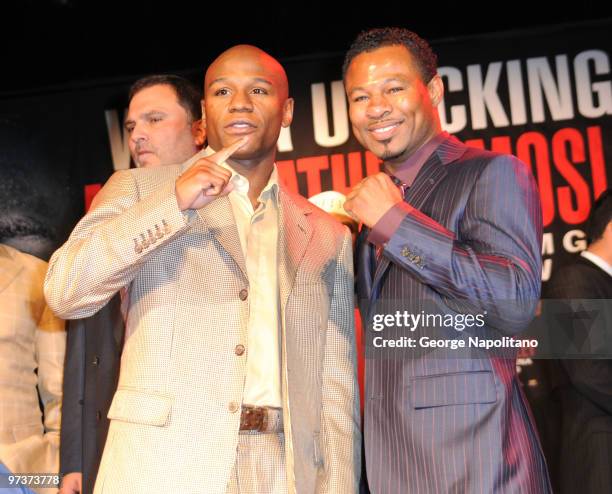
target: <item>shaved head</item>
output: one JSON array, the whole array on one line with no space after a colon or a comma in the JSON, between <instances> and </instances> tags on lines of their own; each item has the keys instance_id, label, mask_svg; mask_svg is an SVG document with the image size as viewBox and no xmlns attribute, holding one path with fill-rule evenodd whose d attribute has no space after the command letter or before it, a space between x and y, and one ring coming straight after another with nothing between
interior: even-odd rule
<instances>
[{"instance_id":1,"label":"shaved head","mask_svg":"<svg viewBox=\"0 0 612 494\"><path fill-rule=\"evenodd\" d=\"M233 162L242 162L246 168L258 167L261 162L265 162L264 169L271 169L275 157L277 141L282 127L289 127L293 113L293 100L288 97L288 80L285 70L277 60L259 48L249 45L237 45L227 50L217 57L208 68L205 75L202 120L205 126L210 146L216 150L229 146L240 138L247 137L247 143L231 156Z\"/></svg>"},{"instance_id":2,"label":"shaved head","mask_svg":"<svg viewBox=\"0 0 612 494\"><path fill-rule=\"evenodd\" d=\"M273 79L279 90L279 95L282 99L286 99L289 93L288 80L285 70L281 64L273 57L261 49L254 46L245 44L232 47L225 51L214 60L208 68L205 75L205 85L204 90L217 80L220 74L232 69L235 63L239 63L243 65L251 65L263 69L268 76Z\"/></svg>"}]
</instances>

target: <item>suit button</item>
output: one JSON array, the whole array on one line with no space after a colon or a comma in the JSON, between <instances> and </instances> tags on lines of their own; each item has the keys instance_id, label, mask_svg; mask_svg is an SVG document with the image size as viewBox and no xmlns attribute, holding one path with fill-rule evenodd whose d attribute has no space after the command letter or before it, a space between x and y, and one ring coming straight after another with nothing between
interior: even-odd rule
<instances>
[{"instance_id":1,"label":"suit button","mask_svg":"<svg viewBox=\"0 0 612 494\"><path fill-rule=\"evenodd\" d=\"M238 411L239 407L239 405L235 402L230 402L228 406L228 410L232 413L234 413Z\"/></svg>"},{"instance_id":2,"label":"suit button","mask_svg":"<svg viewBox=\"0 0 612 494\"><path fill-rule=\"evenodd\" d=\"M240 289L239 296L240 300L244 301L245 300L247 299L248 295L248 290L246 289L242 289L241 291Z\"/></svg>"},{"instance_id":3,"label":"suit button","mask_svg":"<svg viewBox=\"0 0 612 494\"><path fill-rule=\"evenodd\" d=\"M95 356L92 361L92 365L97 366L99 364L100 360L98 356Z\"/></svg>"},{"instance_id":4,"label":"suit button","mask_svg":"<svg viewBox=\"0 0 612 494\"><path fill-rule=\"evenodd\" d=\"M244 355L245 349L244 345L240 344L237 344L235 348L235 354L238 356Z\"/></svg>"},{"instance_id":5,"label":"suit button","mask_svg":"<svg viewBox=\"0 0 612 494\"><path fill-rule=\"evenodd\" d=\"M102 419L102 415L100 411L98 410L96 413L96 420L99 421Z\"/></svg>"}]
</instances>

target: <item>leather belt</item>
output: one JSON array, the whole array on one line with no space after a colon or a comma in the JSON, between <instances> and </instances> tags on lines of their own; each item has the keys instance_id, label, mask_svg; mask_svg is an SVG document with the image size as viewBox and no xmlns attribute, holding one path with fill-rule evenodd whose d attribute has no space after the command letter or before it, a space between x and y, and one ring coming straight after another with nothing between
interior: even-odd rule
<instances>
[{"instance_id":1,"label":"leather belt","mask_svg":"<svg viewBox=\"0 0 612 494\"><path fill-rule=\"evenodd\" d=\"M269 407L260 407L248 405L242 405L240 421L240 431L273 432L283 432L283 420L282 409Z\"/></svg>"}]
</instances>

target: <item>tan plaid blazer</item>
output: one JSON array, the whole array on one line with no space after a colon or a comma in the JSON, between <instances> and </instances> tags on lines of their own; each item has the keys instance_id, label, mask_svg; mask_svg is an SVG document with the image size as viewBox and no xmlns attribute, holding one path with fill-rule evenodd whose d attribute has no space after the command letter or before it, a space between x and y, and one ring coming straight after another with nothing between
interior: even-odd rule
<instances>
[{"instance_id":1,"label":"tan plaid blazer","mask_svg":"<svg viewBox=\"0 0 612 494\"><path fill-rule=\"evenodd\" d=\"M43 295L43 282L47 267L46 262L0 243L0 460L12 473L57 473L59 469L59 434L63 367L65 344L64 322L53 315L46 305ZM39 404L39 395L44 407L44 423ZM39 492L51 492L50 488Z\"/></svg>"},{"instance_id":2,"label":"tan plaid blazer","mask_svg":"<svg viewBox=\"0 0 612 494\"><path fill-rule=\"evenodd\" d=\"M83 318L96 312L122 287L129 285L128 336L122 357L119 385L109 413L111 424L95 489L95 494L224 493L234 464L238 440L240 409L249 353L234 352L237 345L247 343L248 288L245 263L229 200L221 197L200 210L182 214L176 205L175 178L201 156L201 152L183 165L115 172L100 193L91 211L81 220L64 246L52 256L44 290L51 309L64 318ZM360 468L359 398L356 378L353 307L352 246L348 230L299 196L280 188L279 277L281 303L283 403L289 493L356 493Z\"/></svg>"}]
</instances>

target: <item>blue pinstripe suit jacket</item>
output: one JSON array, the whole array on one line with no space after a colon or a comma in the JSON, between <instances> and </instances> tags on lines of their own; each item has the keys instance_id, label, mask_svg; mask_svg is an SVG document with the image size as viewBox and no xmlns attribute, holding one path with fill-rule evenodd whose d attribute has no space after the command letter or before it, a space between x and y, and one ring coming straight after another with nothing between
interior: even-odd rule
<instances>
[{"instance_id":1,"label":"blue pinstripe suit jacket","mask_svg":"<svg viewBox=\"0 0 612 494\"><path fill-rule=\"evenodd\" d=\"M515 157L469 148L450 136L430 155L404 199L414 207L386 245L381 261L376 265L371 245L361 235L357 248L357 289L364 321L377 313L403 308L415 313L431 311L432 303L441 314L486 313L484 327L458 332L456 327L423 328L407 335L405 330L386 330L386 336L435 336L448 339L470 334L482 337L517 335L531 321L540 292L542 221L537 187L529 169ZM516 375L514 353L502 357L477 349L458 354L448 350L383 352L371 347L372 337L382 335L369 329L366 366L365 444L367 474L371 493L550 493L550 487L546 466L531 415Z\"/></svg>"}]
</instances>

